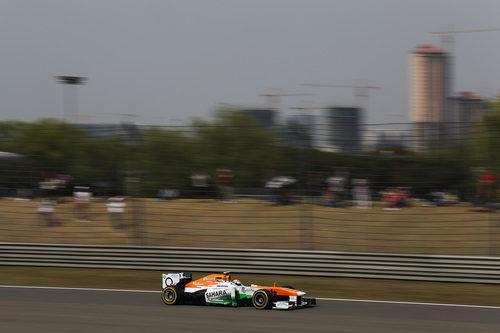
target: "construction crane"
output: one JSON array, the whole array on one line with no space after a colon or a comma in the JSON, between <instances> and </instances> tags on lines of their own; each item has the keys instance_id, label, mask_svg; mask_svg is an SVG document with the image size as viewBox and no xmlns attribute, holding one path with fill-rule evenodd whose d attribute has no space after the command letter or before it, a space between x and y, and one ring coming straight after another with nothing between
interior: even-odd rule
<instances>
[{"instance_id":1,"label":"construction crane","mask_svg":"<svg viewBox=\"0 0 500 333\"><path fill-rule=\"evenodd\" d=\"M289 107L289 109L298 111L299 118L301 118L300 121L307 120L304 118L307 118L309 116L314 116L314 112L312 111L324 109L322 108L324 107L305 106L301 106L297 107Z\"/></svg>"},{"instance_id":2,"label":"construction crane","mask_svg":"<svg viewBox=\"0 0 500 333\"><path fill-rule=\"evenodd\" d=\"M441 48L445 49L451 52L455 51L454 50L454 34L469 33L487 32L500 31L500 28L487 28L483 29L479 29L457 30L451 29L440 31L430 32L430 34L439 35L440 37L440 44Z\"/></svg>"},{"instance_id":3,"label":"construction crane","mask_svg":"<svg viewBox=\"0 0 500 333\"><path fill-rule=\"evenodd\" d=\"M500 31L500 28L487 28L485 29L478 29L460 30L453 30L434 32L429 32L432 34L449 34L462 33L479 32L483 32Z\"/></svg>"},{"instance_id":4,"label":"construction crane","mask_svg":"<svg viewBox=\"0 0 500 333\"><path fill-rule=\"evenodd\" d=\"M314 96L314 94L310 93L282 93L277 89L273 91L275 92L264 93L266 94L261 94L258 96L263 96L267 98L267 104L270 109L280 110L281 100L282 97L295 96Z\"/></svg>"},{"instance_id":5,"label":"construction crane","mask_svg":"<svg viewBox=\"0 0 500 333\"><path fill-rule=\"evenodd\" d=\"M491 32L496 31L500 31L500 28L473 29L462 30L448 29L444 29L442 26L442 31L429 32L430 34L439 35L440 39L439 43L441 48L449 52L449 57L448 64L449 68L448 72L449 92L454 90L453 84L454 80L453 76L454 70L454 58L453 58L455 43L454 34L470 33Z\"/></svg>"},{"instance_id":6,"label":"construction crane","mask_svg":"<svg viewBox=\"0 0 500 333\"><path fill-rule=\"evenodd\" d=\"M368 101L369 95L369 89L382 89L378 86L364 85L355 85L333 84L306 83L308 84L300 84L301 86L318 87L323 88L321 87L334 88L354 88L354 98L355 102L359 107L363 108L367 108Z\"/></svg>"},{"instance_id":7,"label":"construction crane","mask_svg":"<svg viewBox=\"0 0 500 333\"><path fill-rule=\"evenodd\" d=\"M121 122L124 123L133 123L132 118L136 118L140 116L136 114L126 113L119 113L105 112L103 113L99 113L99 115L105 115L116 116L120 116L121 118Z\"/></svg>"}]
</instances>

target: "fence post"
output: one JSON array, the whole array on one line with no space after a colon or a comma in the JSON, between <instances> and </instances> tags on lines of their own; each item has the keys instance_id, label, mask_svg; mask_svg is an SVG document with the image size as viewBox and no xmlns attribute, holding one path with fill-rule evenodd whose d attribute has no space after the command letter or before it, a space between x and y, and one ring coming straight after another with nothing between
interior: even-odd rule
<instances>
[{"instance_id":1,"label":"fence post","mask_svg":"<svg viewBox=\"0 0 500 333\"><path fill-rule=\"evenodd\" d=\"M300 218L300 226L301 248L304 250L314 250L313 223L313 210L312 201L308 198L311 191L310 184L309 173L307 169L305 173L305 183L301 191L300 212L299 210ZM304 165L307 165L305 161L307 160L304 158Z\"/></svg>"},{"instance_id":2,"label":"fence post","mask_svg":"<svg viewBox=\"0 0 500 333\"><path fill-rule=\"evenodd\" d=\"M499 224L495 218L494 211L495 213L494 209L491 209L488 213L488 232L489 242L488 247L489 251L488 251L490 256L495 256L499 253L497 253L496 243L499 239L498 234L499 236Z\"/></svg>"},{"instance_id":3,"label":"fence post","mask_svg":"<svg viewBox=\"0 0 500 333\"><path fill-rule=\"evenodd\" d=\"M128 176L126 178L127 194L129 194L131 203L131 211L132 221L131 226L132 236L135 240L138 245L147 245L147 241L144 237L145 232L144 231L144 210L142 209L141 196L141 181L139 176Z\"/></svg>"}]
</instances>

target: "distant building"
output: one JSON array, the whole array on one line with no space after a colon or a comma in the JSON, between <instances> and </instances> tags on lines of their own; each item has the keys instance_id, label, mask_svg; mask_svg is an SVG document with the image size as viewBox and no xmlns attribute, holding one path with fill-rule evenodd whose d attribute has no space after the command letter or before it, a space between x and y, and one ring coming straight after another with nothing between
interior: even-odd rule
<instances>
[{"instance_id":1,"label":"distant building","mask_svg":"<svg viewBox=\"0 0 500 333\"><path fill-rule=\"evenodd\" d=\"M336 151L347 152L356 151L361 148L361 140L360 125L361 109L357 107L337 106L333 106L326 109L326 116L328 143L335 147Z\"/></svg>"},{"instance_id":2,"label":"distant building","mask_svg":"<svg viewBox=\"0 0 500 333\"><path fill-rule=\"evenodd\" d=\"M474 127L481 119L488 110L485 104L487 99L471 92L461 92L458 96L450 97L449 100L449 111L446 129L447 137L450 140L460 140L465 138L473 133Z\"/></svg>"},{"instance_id":3,"label":"distant building","mask_svg":"<svg viewBox=\"0 0 500 333\"><path fill-rule=\"evenodd\" d=\"M276 110L263 108L252 108L248 109L243 109L239 110L239 112L248 116L255 120L259 125L266 127L271 127L276 125L277 113L278 113Z\"/></svg>"},{"instance_id":4,"label":"distant building","mask_svg":"<svg viewBox=\"0 0 500 333\"><path fill-rule=\"evenodd\" d=\"M294 115L287 117L286 122L288 126L293 126L300 127L304 133L314 138L317 134L318 117L314 115Z\"/></svg>"},{"instance_id":5,"label":"distant building","mask_svg":"<svg viewBox=\"0 0 500 333\"><path fill-rule=\"evenodd\" d=\"M317 138L316 127L317 118L313 115L294 115L287 117L286 121L286 125L281 131L281 136L283 144L288 146L301 147L311 147L315 145L315 139Z\"/></svg>"},{"instance_id":6,"label":"distant building","mask_svg":"<svg viewBox=\"0 0 500 333\"><path fill-rule=\"evenodd\" d=\"M427 150L432 146L441 142L444 137L444 125L446 121L447 109L447 99L450 94L450 86L449 82L450 70L450 65L449 56L447 51L430 45L420 45L410 53L410 115L413 126L414 149L418 151L423 151Z\"/></svg>"},{"instance_id":7,"label":"distant building","mask_svg":"<svg viewBox=\"0 0 500 333\"><path fill-rule=\"evenodd\" d=\"M409 144L410 134L407 130L401 129L370 129L364 132L363 149L374 150L400 148L406 149L409 148Z\"/></svg>"},{"instance_id":8,"label":"distant building","mask_svg":"<svg viewBox=\"0 0 500 333\"><path fill-rule=\"evenodd\" d=\"M86 132L90 137L97 138L120 137L124 138L126 143L131 144L138 144L142 139L140 132L144 127L129 123L111 124L83 124L79 123L73 125Z\"/></svg>"}]
</instances>

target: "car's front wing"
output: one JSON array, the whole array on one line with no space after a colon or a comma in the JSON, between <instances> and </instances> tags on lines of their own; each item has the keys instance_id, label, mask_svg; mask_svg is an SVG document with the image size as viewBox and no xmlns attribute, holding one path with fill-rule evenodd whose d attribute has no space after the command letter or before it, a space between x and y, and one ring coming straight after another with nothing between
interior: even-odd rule
<instances>
[{"instance_id":1,"label":"car's front wing","mask_svg":"<svg viewBox=\"0 0 500 333\"><path fill-rule=\"evenodd\" d=\"M299 296L289 296L289 300L275 301L273 304L272 308L275 309L287 310L305 307L316 305L316 299L314 298L303 298Z\"/></svg>"}]
</instances>

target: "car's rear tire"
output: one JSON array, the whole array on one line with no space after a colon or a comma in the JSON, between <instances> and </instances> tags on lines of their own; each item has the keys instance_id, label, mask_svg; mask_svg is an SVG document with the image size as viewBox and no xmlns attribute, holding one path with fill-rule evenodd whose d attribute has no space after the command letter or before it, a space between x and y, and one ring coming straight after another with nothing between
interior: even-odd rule
<instances>
[{"instance_id":1,"label":"car's rear tire","mask_svg":"<svg viewBox=\"0 0 500 333\"><path fill-rule=\"evenodd\" d=\"M179 287L175 285L173 286L169 286L163 289L162 294L162 299L165 304L169 305L173 305L182 304L183 296L183 290Z\"/></svg>"},{"instance_id":2,"label":"car's rear tire","mask_svg":"<svg viewBox=\"0 0 500 333\"><path fill-rule=\"evenodd\" d=\"M264 289L260 289L260 290L255 291L252 297L252 304L256 309L260 310L270 308L272 304L272 295L269 291Z\"/></svg>"}]
</instances>

